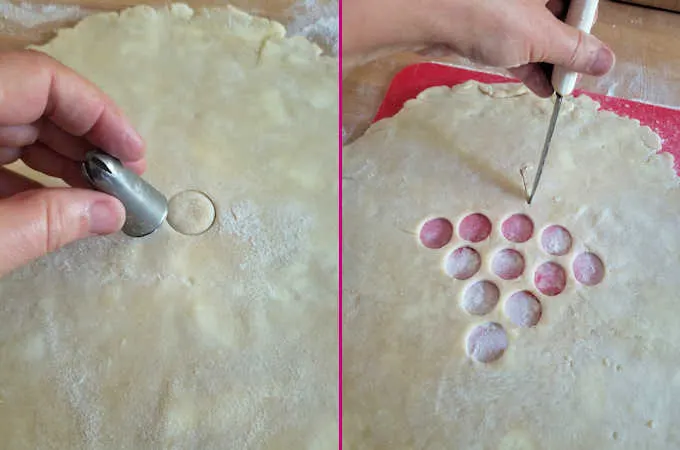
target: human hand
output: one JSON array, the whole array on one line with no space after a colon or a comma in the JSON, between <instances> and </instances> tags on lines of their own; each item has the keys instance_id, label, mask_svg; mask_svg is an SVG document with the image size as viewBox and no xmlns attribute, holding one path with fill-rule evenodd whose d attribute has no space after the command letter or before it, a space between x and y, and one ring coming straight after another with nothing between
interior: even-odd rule
<instances>
[{"instance_id":1,"label":"human hand","mask_svg":"<svg viewBox=\"0 0 680 450\"><path fill-rule=\"evenodd\" d=\"M601 76L608 72L614 64L614 53L595 37L567 25L557 18L565 16L568 3L563 0L503 0L346 0L344 7L343 54L375 51L380 47L421 48L446 48L474 61L493 66L506 68L538 95L548 97L554 92L545 72L539 63L555 64L582 74Z\"/></svg>"},{"instance_id":2,"label":"human hand","mask_svg":"<svg viewBox=\"0 0 680 450\"><path fill-rule=\"evenodd\" d=\"M116 198L88 189L80 189L88 186L81 174L80 164L88 150L98 147L117 157L131 170L141 174L145 168L143 141L111 100L92 84L48 56L33 51L0 54L0 256L0 276L21 265L76 240L95 235L109 234L120 230L125 220L125 209ZM61 178L74 188L47 188L2 166L19 159L31 168L51 176Z\"/></svg>"}]
</instances>

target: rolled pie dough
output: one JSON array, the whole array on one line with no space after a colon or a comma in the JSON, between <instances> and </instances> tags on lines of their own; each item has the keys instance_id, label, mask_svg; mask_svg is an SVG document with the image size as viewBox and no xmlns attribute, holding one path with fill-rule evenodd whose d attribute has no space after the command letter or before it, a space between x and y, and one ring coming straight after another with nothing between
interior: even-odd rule
<instances>
[{"instance_id":1,"label":"rolled pie dough","mask_svg":"<svg viewBox=\"0 0 680 450\"><path fill-rule=\"evenodd\" d=\"M680 188L668 154L656 154L662 144L652 130L609 112L598 111L598 104L586 97L565 100L541 185L532 206L526 206L519 169L535 165L552 109L552 101L539 99L516 85L483 85L471 82L453 88L435 87L422 93L393 118L378 122L361 138L344 150L344 287L343 434L348 449L496 449L508 450L639 449L680 449L680 367L680 336L678 304L680 255ZM460 247L471 247L482 259L477 271L462 280L446 274L448 257ZM494 259L505 250L516 250L524 259L521 275L511 273L519 259L507 258L494 270ZM439 243L431 234L437 228L445 238L450 229L435 221L421 234L424 224L435 218L447 219L454 227L449 239ZM478 218L463 219L477 212L490 220L490 234ZM497 286L499 298L494 300L494 289L474 284L486 280ZM589 255L595 255L604 266L598 269ZM526 238L526 217L534 226ZM420 242L422 235L433 249Z\"/></svg>"},{"instance_id":2,"label":"rolled pie dough","mask_svg":"<svg viewBox=\"0 0 680 450\"><path fill-rule=\"evenodd\" d=\"M207 232L197 236L180 234L166 224L148 238L134 239L122 235L91 239L71 246L0 279L0 447L10 449L157 449L331 449L337 447L337 187L337 59L320 56L321 49L302 38L286 38L282 25L231 8L195 11L178 3L164 10L138 6L118 14L100 14L86 19L41 48L96 83L120 105L147 141L149 169L144 177L170 198L189 189L206 193L214 203L217 218Z\"/></svg>"}]
</instances>

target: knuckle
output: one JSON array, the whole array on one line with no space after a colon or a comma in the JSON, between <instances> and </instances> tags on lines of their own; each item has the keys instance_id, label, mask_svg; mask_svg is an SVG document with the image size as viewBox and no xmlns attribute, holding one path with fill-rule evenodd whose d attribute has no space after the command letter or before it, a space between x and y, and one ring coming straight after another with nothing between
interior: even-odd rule
<instances>
[{"instance_id":1,"label":"knuckle","mask_svg":"<svg viewBox=\"0 0 680 450\"><path fill-rule=\"evenodd\" d=\"M544 62L548 56L551 48L551 43L549 39L549 34L543 33L536 33L535 29L528 27L524 30L522 37L522 50L526 58L527 58L526 63L537 63Z\"/></svg>"},{"instance_id":2,"label":"knuckle","mask_svg":"<svg viewBox=\"0 0 680 450\"><path fill-rule=\"evenodd\" d=\"M63 201L63 197L57 192L46 189L25 191L10 198L19 212L21 226L16 232L17 245L21 253L30 255L30 259L55 251L72 241L77 237L87 235L88 225L88 217L84 210L80 212L81 206L76 204L71 205Z\"/></svg>"},{"instance_id":3,"label":"knuckle","mask_svg":"<svg viewBox=\"0 0 680 450\"><path fill-rule=\"evenodd\" d=\"M63 227L63 222L61 209L57 203L48 197L42 200L44 240L44 250L46 254L57 249L61 246L62 240L61 236Z\"/></svg>"},{"instance_id":4,"label":"knuckle","mask_svg":"<svg viewBox=\"0 0 680 450\"><path fill-rule=\"evenodd\" d=\"M541 45L530 45L528 42L524 51L528 56L528 63L539 63L544 61L546 57L545 46Z\"/></svg>"},{"instance_id":5,"label":"knuckle","mask_svg":"<svg viewBox=\"0 0 680 450\"><path fill-rule=\"evenodd\" d=\"M75 216L69 208L52 195L46 195L40 198L42 238L41 250L45 253L49 253L55 251L70 242L76 236L82 234L83 228L87 227L86 218L84 215Z\"/></svg>"}]
</instances>

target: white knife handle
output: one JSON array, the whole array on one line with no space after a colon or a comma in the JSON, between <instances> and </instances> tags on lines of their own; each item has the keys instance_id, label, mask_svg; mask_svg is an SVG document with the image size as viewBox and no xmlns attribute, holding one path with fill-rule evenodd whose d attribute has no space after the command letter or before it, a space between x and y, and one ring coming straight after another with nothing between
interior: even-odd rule
<instances>
[{"instance_id":1,"label":"white knife handle","mask_svg":"<svg viewBox=\"0 0 680 450\"><path fill-rule=\"evenodd\" d=\"M599 0L571 0L565 22L566 24L574 27L586 33L590 33L592 27L595 21ZM551 83L556 92L563 96L571 95L575 87L578 75L576 72L570 71L560 66L555 66L553 70Z\"/></svg>"}]
</instances>

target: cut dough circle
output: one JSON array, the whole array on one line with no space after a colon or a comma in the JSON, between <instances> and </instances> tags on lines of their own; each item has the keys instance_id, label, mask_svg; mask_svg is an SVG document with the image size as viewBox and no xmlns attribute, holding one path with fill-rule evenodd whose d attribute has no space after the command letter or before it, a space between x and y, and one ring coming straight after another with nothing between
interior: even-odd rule
<instances>
[{"instance_id":1,"label":"cut dough circle","mask_svg":"<svg viewBox=\"0 0 680 450\"><path fill-rule=\"evenodd\" d=\"M422 244L426 247L432 249L438 249L448 244L452 237L453 233L453 227L450 221L444 218L434 218L436 219L431 219L425 222L422 227L420 233L420 239Z\"/></svg>"},{"instance_id":2,"label":"cut dough circle","mask_svg":"<svg viewBox=\"0 0 680 450\"><path fill-rule=\"evenodd\" d=\"M541 303L530 291L520 291L512 294L504 303L504 311L506 315L512 323L520 327L531 327L537 324L541 316Z\"/></svg>"},{"instance_id":3,"label":"cut dough circle","mask_svg":"<svg viewBox=\"0 0 680 450\"><path fill-rule=\"evenodd\" d=\"M573 263L574 277L581 283L588 286L593 286L598 284L603 280L605 272L604 265L599 257L592 253L588 252L577 255Z\"/></svg>"},{"instance_id":4,"label":"cut dough circle","mask_svg":"<svg viewBox=\"0 0 680 450\"><path fill-rule=\"evenodd\" d=\"M467 216L463 219L459 225L459 234L462 239L473 243L477 243L483 241L490 235L492 228L491 221L484 215L480 213L475 213Z\"/></svg>"},{"instance_id":5,"label":"cut dough circle","mask_svg":"<svg viewBox=\"0 0 680 450\"><path fill-rule=\"evenodd\" d=\"M503 280L511 280L520 277L524 271L525 263L523 256L519 251L512 249L502 249L494 255L492 262L492 271Z\"/></svg>"},{"instance_id":6,"label":"cut dough circle","mask_svg":"<svg viewBox=\"0 0 680 450\"><path fill-rule=\"evenodd\" d=\"M566 285L566 271L562 266L555 262L550 261L542 264L536 269L534 276L534 282L537 289L543 294L549 296L555 296L560 294L564 289Z\"/></svg>"},{"instance_id":7,"label":"cut dough circle","mask_svg":"<svg viewBox=\"0 0 680 450\"><path fill-rule=\"evenodd\" d=\"M483 315L487 314L493 310L497 304L500 296L500 291L496 284L487 280L481 280L474 283L467 287L463 294L462 300L461 304L464 310L473 315Z\"/></svg>"},{"instance_id":8,"label":"cut dough circle","mask_svg":"<svg viewBox=\"0 0 680 450\"><path fill-rule=\"evenodd\" d=\"M562 256L567 254L571 250L572 242L572 238L569 232L564 227L557 225L551 225L544 230L541 236L541 244L546 253L557 256Z\"/></svg>"},{"instance_id":9,"label":"cut dough circle","mask_svg":"<svg viewBox=\"0 0 680 450\"><path fill-rule=\"evenodd\" d=\"M515 214L506 219L501 226L501 232L506 239L512 242L519 243L523 243L527 241L532 237L534 226L532 221L526 214Z\"/></svg>"},{"instance_id":10,"label":"cut dough circle","mask_svg":"<svg viewBox=\"0 0 680 450\"><path fill-rule=\"evenodd\" d=\"M187 235L198 235L204 233L213 225L216 215L215 207L212 201L207 195L202 192L194 190L187 190L179 193L171 198L168 204L168 212L167 221L177 232Z\"/></svg>"},{"instance_id":11,"label":"cut dough circle","mask_svg":"<svg viewBox=\"0 0 680 450\"><path fill-rule=\"evenodd\" d=\"M481 258L478 252L474 249L470 247L460 247L451 252L445 259L444 268L446 273L453 278L460 280L465 280L470 278L479 271L481 264Z\"/></svg>"},{"instance_id":12,"label":"cut dough circle","mask_svg":"<svg viewBox=\"0 0 680 450\"><path fill-rule=\"evenodd\" d=\"M507 334L501 324L489 322L474 327L467 337L467 352L470 357L478 362L487 363L495 361L501 357L507 348L508 344Z\"/></svg>"}]
</instances>

